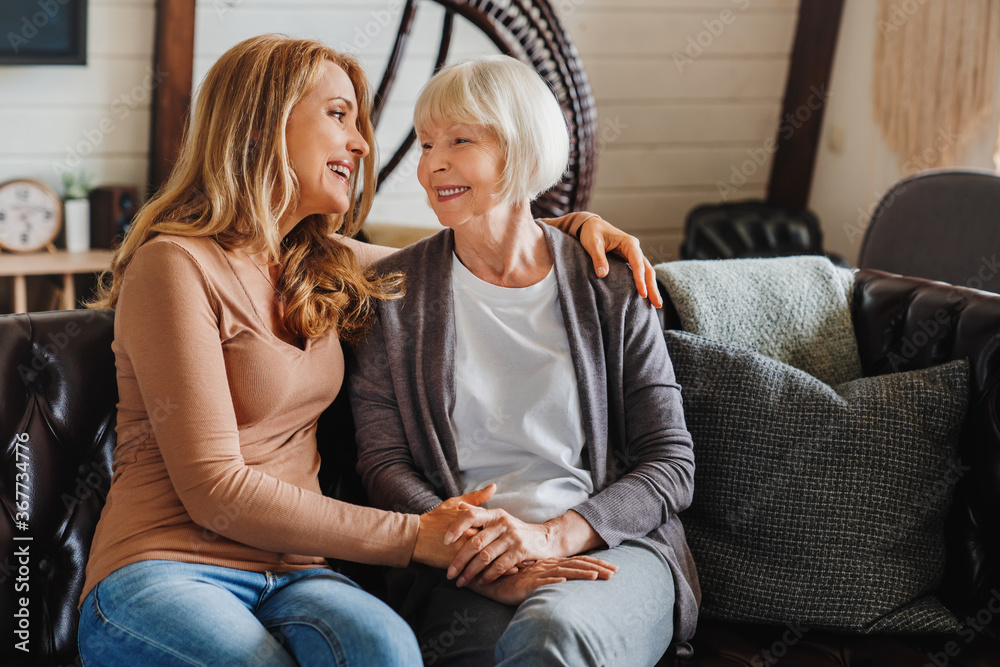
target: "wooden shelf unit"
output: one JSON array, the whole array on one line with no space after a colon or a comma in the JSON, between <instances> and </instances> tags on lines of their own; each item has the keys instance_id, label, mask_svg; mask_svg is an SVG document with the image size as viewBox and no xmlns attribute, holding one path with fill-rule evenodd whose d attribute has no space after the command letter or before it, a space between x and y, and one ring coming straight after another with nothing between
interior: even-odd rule
<instances>
[{"instance_id":1,"label":"wooden shelf unit","mask_svg":"<svg viewBox=\"0 0 1000 667\"><path fill-rule=\"evenodd\" d=\"M75 308L76 297L73 277L77 274L101 272L109 269L115 250L92 250L85 252L71 253L64 250L27 254L19 254L6 252L0 253L0 276L13 276L13 313L27 313L27 276L44 275L59 275L63 277L62 310L70 310Z\"/></svg>"}]
</instances>

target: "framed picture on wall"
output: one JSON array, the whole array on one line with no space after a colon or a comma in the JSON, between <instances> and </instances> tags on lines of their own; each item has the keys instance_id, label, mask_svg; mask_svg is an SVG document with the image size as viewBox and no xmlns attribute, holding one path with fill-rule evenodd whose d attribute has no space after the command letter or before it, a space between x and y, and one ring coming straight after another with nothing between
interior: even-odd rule
<instances>
[{"instance_id":1,"label":"framed picture on wall","mask_svg":"<svg viewBox=\"0 0 1000 667\"><path fill-rule=\"evenodd\" d=\"M0 65L53 64L86 65L87 0L1 0L0 5Z\"/></svg>"}]
</instances>

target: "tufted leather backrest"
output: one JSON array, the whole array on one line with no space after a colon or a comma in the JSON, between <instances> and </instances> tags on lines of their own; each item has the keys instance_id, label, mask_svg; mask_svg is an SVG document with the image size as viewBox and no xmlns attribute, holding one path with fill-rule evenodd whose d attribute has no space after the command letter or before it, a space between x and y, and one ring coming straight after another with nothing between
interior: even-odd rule
<instances>
[{"instance_id":1,"label":"tufted leather backrest","mask_svg":"<svg viewBox=\"0 0 1000 667\"><path fill-rule=\"evenodd\" d=\"M733 202L701 205L689 211L685 223L685 235L680 251L683 259L722 259L784 256L823 253L821 228L815 215L809 210L784 207L757 200L744 200Z\"/></svg>"},{"instance_id":2,"label":"tufted leather backrest","mask_svg":"<svg viewBox=\"0 0 1000 667\"><path fill-rule=\"evenodd\" d=\"M92 536L110 485L117 395L114 359L110 347L113 328L113 311L76 311L0 316L0 436L4 446L0 493L5 510L0 520L0 637L0 664L69 664L76 658L77 604L83 584L84 571ZM29 600L27 620L14 617L21 611L20 598ZM26 637L28 653L16 647ZM25 625L28 634L15 635Z\"/></svg>"},{"instance_id":3,"label":"tufted leather backrest","mask_svg":"<svg viewBox=\"0 0 1000 667\"><path fill-rule=\"evenodd\" d=\"M77 603L93 531L109 487L117 396L114 361L110 348L113 332L112 311L74 311L0 317L0 436L4 445L0 492L5 511L0 519L0 632L0 665L69 665L76 660ZM960 446L961 464L968 468L955 486L956 497L948 523L948 565L941 596L962 615L984 608L991 591L1000 585L1000 390L1000 296L864 269L857 274L853 304L854 325L866 375L921 368L965 356L972 361L972 400L965 435ZM346 402L341 396L321 419L319 435L323 466L320 477L325 491L349 501L363 502L363 491L353 472L353 439ZM22 595L29 596L29 655L18 651L9 639L15 637L17 602ZM27 531L17 527L18 490L27 495ZM28 563L22 575L16 551L28 545ZM26 489L17 487L18 462L25 463ZM676 314L666 307L667 326L677 327ZM21 577L29 586L27 594L15 590ZM16 448L18 434L27 434L27 444ZM364 579L363 571L350 573Z\"/></svg>"},{"instance_id":4,"label":"tufted leather backrest","mask_svg":"<svg viewBox=\"0 0 1000 667\"><path fill-rule=\"evenodd\" d=\"M952 508L946 525L947 561L945 579L939 591L940 598L962 618L986 608L993 590L1000 590L1000 387L1000 295L872 270L860 270L856 276L852 313L864 374L868 376L925 368L963 357L970 360L970 409L959 447L960 466ZM1000 627L996 614L992 614L994 627Z\"/></svg>"},{"instance_id":5,"label":"tufted leather backrest","mask_svg":"<svg viewBox=\"0 0 1000 667\"><path fill-rule=\"evenodd\" d=\"M78 622L77 602L81 592L92 537L110 486L118 394L112 344L114 311L79 310L21 315L0 315L0 436L4 445L0 493L5 511L0 519L0 637L0 666L70 665L77 660L76 638ZM322 463L319 480L325 493L349 502L366 503L366 494L354 469L355 461L353 420L345 391L341 393L320 419L317 432ZM333 563L357 581L374 590L382 586L381 578L372 566L349 563ZM28 595L28 653L18 650L11 639L20 620L14 617L23 595ZM18 528L18 491L27 496L27 530ZM28 546L27 569L21 572L18 551Z\"/></svg>"}]
</instances>

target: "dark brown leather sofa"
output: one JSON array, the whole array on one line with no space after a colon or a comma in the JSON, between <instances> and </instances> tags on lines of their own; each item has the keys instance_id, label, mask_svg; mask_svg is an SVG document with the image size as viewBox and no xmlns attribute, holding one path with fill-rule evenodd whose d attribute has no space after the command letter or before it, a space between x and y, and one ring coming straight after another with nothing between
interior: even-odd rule
<instances>
[{"instance_id":1,"label":"dark brown leather sofa","mask_svg":"<svg viewBox=\"0 0 1000 667\"><path fill-rule=\"evenodd\" d=\"M77 603L91 539L110 481L117 395L111 342L113 315L110 311L77 311L0 317L0 435L4 447L0 482L3 510L0 526L0 665L79 665L76 651ZM938 594L959 617L974 619L968 630L952 636L854 637L792 627L762 627L702 621L694 641L696 660L677 664L703 667L770 666L926 667L942 665L1000 667L1000 519L1000 296L863 269L857 277L853 306L854 324L866 376L923 367L967 356L971 361L971 403L961 447L962 463L972 469L958 483L947 527L948 565ZM353 470L353 428L343 400L337 400L320 423L324 489L337 497L363 503L364 496ZM378 580L369 569L349 567L349 573L373 587ZM665 309L667 326L677 326L676 314ZM25 638L27 653L16 647ZM660 664L675 664L669 657Z\"/></svg>"}]
</instances>

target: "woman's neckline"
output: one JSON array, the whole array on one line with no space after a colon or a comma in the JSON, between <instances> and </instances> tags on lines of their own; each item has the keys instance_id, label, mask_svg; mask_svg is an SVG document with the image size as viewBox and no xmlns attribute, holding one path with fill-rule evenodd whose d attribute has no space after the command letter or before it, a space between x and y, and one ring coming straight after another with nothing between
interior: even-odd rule
<instances>
[{"instance_id":1,"label":"woman's neckline","mask_svg":"<svg viewBox=\"0 0 1000 667\"><path fill-rule=\"evenodd\" d=\"M241 249L230 250L222 249L236 279L240 284L261 328L265 331L272 341L300 353L306 352L309 348L311 339L299 336L286 338L279 335L269 323L271 316L270 310L274 310L274 320L280 326L284 303L276 287L265 275L262 268L255 262L249 254ZM253 281L260 287L253 287L249 281ZM267 283L266 293L261 283ZM268 299L266 304L262 302L264 298ZM253 268L245 266L252 263Z\"/></svg>"}]
</instances>

